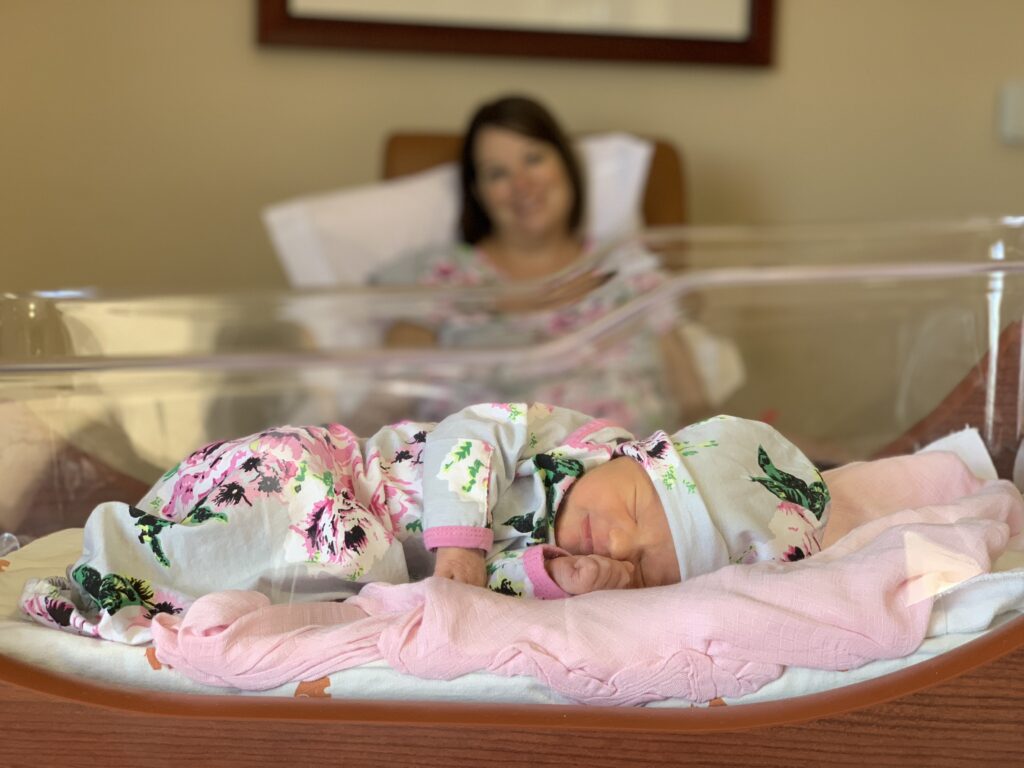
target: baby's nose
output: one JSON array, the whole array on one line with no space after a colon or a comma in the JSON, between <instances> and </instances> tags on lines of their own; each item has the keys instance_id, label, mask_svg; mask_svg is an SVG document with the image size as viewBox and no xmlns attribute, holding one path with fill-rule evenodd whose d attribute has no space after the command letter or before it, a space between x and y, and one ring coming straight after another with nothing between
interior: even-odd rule
<instances>
[{"instance_id":1,"label":"baby's nose","mask_svg":"<svg viewBox=\"0 0 1024 768\"><path fill-rule=\"evenodd\" d=\"M636 553L637 549L635 538L627 532L620 529L613 529L609 531L608 542L608 556L614 559L625 561L632 561Z\"/></svg>"}]
</instances>

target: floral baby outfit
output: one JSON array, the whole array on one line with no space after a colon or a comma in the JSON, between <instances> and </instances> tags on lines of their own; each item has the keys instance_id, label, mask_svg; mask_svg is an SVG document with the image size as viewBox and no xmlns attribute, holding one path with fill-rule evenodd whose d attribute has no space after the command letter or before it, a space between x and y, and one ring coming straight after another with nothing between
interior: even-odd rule
<instances>
[{"instance_id":1,"label":"floral baby outfit","mask_svg":"<svg viewBox=\"0 0 1024 768\"><path fill-rule=\"evenodd\" d=\"M202 447L164 475L136 506L115 502L98 505L86 523L83 555L64 576L28 582L21 607L37 621L80 633L135 644L148 642L150 621L157 613L180 613L201 595L225 589L258 590L275 602L340 599L356 593L363 582L401 583L431 575L434 549L445 546L484 549L490 589L512 595L545 598L566 596L545 571L544 560L567 553L554 546L554 521L564 495L579 476L618 455L641 462L654 483L667 513L684 579L733 562L800 558L818 550L829 496L817 472L795 447L766 425L722 416L687 428L670 437L661 431L640 442L621 428L574 411L539 404L491 403L470 406L438 423L400 422L363 439L340 425L278 428Z\"/></svg>"}]
</instances>

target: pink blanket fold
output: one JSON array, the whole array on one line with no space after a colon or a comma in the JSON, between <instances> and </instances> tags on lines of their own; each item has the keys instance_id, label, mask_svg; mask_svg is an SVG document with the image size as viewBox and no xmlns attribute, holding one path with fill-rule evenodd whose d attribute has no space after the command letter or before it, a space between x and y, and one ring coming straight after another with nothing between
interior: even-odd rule
<instances>
[{"instance_id":1,"label":"pink blanket fold","mask_svg":"<svg viewBox=\"0 0 1024 768\"><path fill-rule=\"evenodd\" d=\"M437 578L406 585L373 584L345 603L273 605L257 592L223 592L200 598L183 617L160 614L152 625L158 660L203 683L255 690L317 677L380 658L399 671L430 678L451 679L474 671L533 676L569 699L590 704L637 705L669 697L697 702L749 693L779 676L787 665L846 670L876 659L900 657L913 651L925 636L935 590L986 571L1022 526L1024 503L1015 487L1001 480L984 486L971 477L952 478L935 462L926 466L919 496L927 505L884 514L862 505L856 484L836 478L835 513L868 521L816 556L799 562L732 566L678 585L640 591L609 591L558 601L519 600ZM933 481L971 494L949 504L933 504ZM898 477L905 492L907 475Z\"/></svg>"}]
</instances>

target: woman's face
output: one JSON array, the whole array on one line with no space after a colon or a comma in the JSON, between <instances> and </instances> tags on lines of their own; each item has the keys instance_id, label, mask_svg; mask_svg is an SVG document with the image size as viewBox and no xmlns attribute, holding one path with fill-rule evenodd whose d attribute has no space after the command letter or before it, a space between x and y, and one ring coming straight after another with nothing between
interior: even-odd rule
<instances>
[{"instance_id":1,"label":"woman's face","mask_svg":"<svg viewBox=\"0 0 1024 768\"><path fill-rule=\"evenodd\" d=\"M562 503L555 520L555 544L574 554L595 554L634 563L634 586L647 587L677 583L680 579L680 570L670 529L664 510L650 477L640 464L628 457L619 457L590 470L572 485Z\"/></svg>"},{"instance_id":2,"label":"woman's face","mask_svg":"<svg viewBox=\"0 0 1024 768\"><path fill-rule=\"evenodd\" d=\"M474 149L474 160L476 167L476 191L479 201L491 220L496 238L517 245L530 245L568 233L570 213L574 202L573 188L564 164L556 148L552 145L500 127L487 126L478 133Z\"/></svg>"}]
</instances>

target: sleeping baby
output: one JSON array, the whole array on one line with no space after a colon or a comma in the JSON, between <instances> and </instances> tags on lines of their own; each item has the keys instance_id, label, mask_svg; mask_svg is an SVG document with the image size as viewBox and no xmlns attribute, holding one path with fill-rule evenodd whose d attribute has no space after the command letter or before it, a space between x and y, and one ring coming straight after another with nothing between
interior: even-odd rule
<instances>
[{"instance_id":1,"label":"sleeping baby","mask_svg":"<svg viewBox=\"0 0 1024 768\"><path fill-rule=\"evenodd\" d=\"M370 580L401 583L434 574L515 596L558 598L600 590L667 585L734 563L802 559L820 550L830 497L819 472L797 448L766 424L727 416L711 418L669 435L661 430L642 440L614 425L565 408L517 402L472 405L437 423L399 422L362 439L341 425L276 428L202 448L168 471L136 506L113 502L97 506L86 525L83 556L69 570L70 580L51 579L23 604L38 620L89 634L136 643L156 613L181 611L202 594L225 589L258 590L276 601L344 599Z\"/></svg>"}]
</instances>

